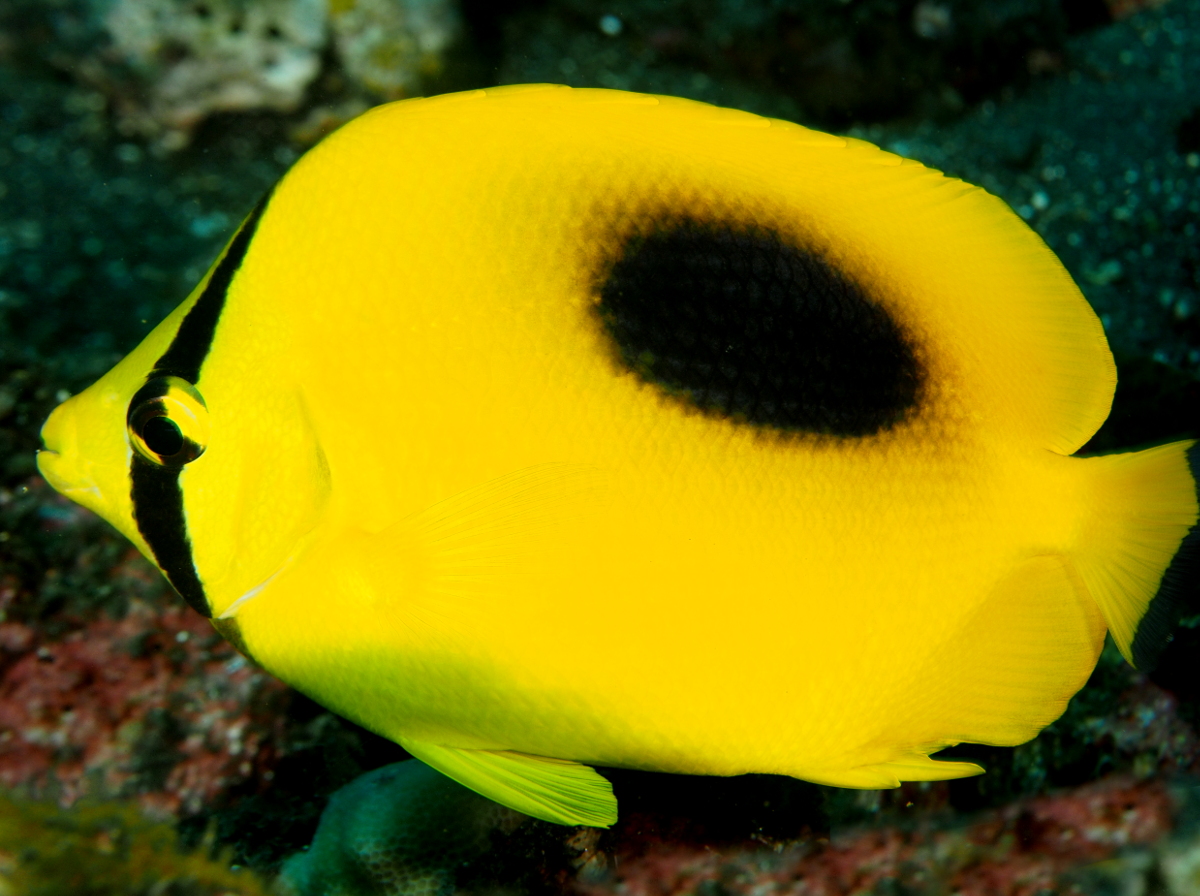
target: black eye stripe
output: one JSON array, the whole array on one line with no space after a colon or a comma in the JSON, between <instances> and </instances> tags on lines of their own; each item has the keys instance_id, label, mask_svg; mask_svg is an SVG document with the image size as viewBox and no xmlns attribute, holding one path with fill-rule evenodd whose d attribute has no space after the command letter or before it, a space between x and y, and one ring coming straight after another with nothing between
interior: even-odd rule
<instances>
[{"instance_id":1,"label":"black eye stripe","mask_svg":"<svg viewBox=\"0 0 1200 896\"><path fill-rule=\"evenodd\" d=\"M150 377L177 376L193 384L198 381L201 366L209 351L231 282L242 262L270 196L269 194L258 203L232 241L226 254L214 271L202 294L186 316L167 351L159 359Z\"/></svg>"},{"instance_id":2,"label":"black eye stripe","mask_svg":"<svg viewBox=\"0 0 1200 896\"><path fill-rule=\"evenodd\" d=\"M144 402L166 396L170 390L170 384L163 379L156 377L148 381L131 399L127 416L127 421L132 411Z\"/></svg>"},{"instance_id":3,"label":"black eye stripe","mask_svg":"<svg viewBox=\"0 0 1200 896\"><path fill-rule=\"evenodd\" d=\"M178 593L198 612L209 618L212 614L193 560L179 480L182 467L158 466L134 451L130 471L133 512L138 529L153 553L156 561ZM201 367L210 349L230 285L245 256L269 198L269 193L259 203L231 242L225 255L217 265L202 293L185 317L170 346L159 359L149 377L177 376L193 384L198 381ZM160 397L166 393L149 382L134 397L130 405L131 410L145 400Z\"/></svg>"},{"instance_id":4,"label":"black eye stripe","mask_svg":"<svg viewBox=\"0 0 1200 896\"><path fill-rule=\"evenodd\" d=\"M182 494L178 481L180 469L156 465L135 452L131 463L131 477L135 522L154 554L155 560L177 592L198 612L207 617L212 616L202 585L196 572L186 531Z\"/></svg>"}]
</instances>

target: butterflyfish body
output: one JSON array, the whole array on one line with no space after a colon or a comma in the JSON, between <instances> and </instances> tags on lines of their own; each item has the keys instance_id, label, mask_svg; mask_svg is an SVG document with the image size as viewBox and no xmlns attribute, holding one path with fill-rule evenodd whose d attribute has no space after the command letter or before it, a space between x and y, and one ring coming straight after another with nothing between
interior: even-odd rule
<instances>
[{"instance_id":1,"label":"butterflyfish body","mask_svg":"<svg viewBox=\"0 0 1200 896\"><path fill-rule=\"evenodd\" d=\"M509 807L553 822L609 825L617 815L611 787L592 765L711 775L771 772L844 787L873 788L979 774L976 764L930 758L956 742L1018 745L1057 717L1095 665L1107 628L1128 660L1144 668L1168 639L1196 547L1198 450L1189 441L1108 457L1072 458L1109 413L1116 371L1099 321L1054 255L998 198L855 139L679 99L538 85L472 92L379 106L308 151L245 222L193 293L101 381L57 408L45 425L39 467L53 487L108 519L156 563L183 597L264 668L338 713L393 740L444 774Z\"/></svg>"}]
</instances>

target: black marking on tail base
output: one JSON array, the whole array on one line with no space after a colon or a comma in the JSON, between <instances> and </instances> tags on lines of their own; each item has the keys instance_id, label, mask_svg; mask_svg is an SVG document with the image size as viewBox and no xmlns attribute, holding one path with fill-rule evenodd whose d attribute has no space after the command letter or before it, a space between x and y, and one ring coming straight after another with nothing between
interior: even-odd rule
<instances>
[{"instance_id":1,"label":"black marking on tail base","mask_svg":"<svg viewBox=\"0 0 1200 896\"><path fill-rule=\"evenodd\" d=\"M211 617L211 610L193 560L179 479L182 468L159 466L134 451L130 470L133 513L139 531L151 549L158 565L177 592L201 615ZM186 315L166 352L160 357L148 379L165 376L177 376L195 385L199 378L200 369L210 349L230 285L243 260L269 199L269 193L258 204L245 221L214 270L200 297ZM143 397L140 391L134 401Z\"/></svg>"},{"instance_id":2,"label":"black marking on tail base","mask_svg":"<svg viewBox=\"0 0 1200 896\"><path fill-rule=\"evenodd\" d=\"M627 241L599 287L598 313L627 368L704 412L763 427L844 437L870 436L893 427L909 416L919 404L924 374L914 342L898 321L856 282L814 250L799 245L769 228L720 220L710 221L681 217L658 222Z\"/></svg>"},{"instance_id":3,"label":"black marking on tail base","mask_svg":"<svg viewBox=\"0 0 1200 896\"><path fill-rule=\"evenodd\" d=\"M1170 639L1179 621L1186 600L1200 585L1200 521L1189 530L1163 576L1158 590L1150 602L1145 614L1138 624L1131 647L1134 664L1139 671L1152 671ZM1187 450L1187 460L1196 485L1198 503L1200 500L1200 441Z\"/></svg>"}]
</instances>

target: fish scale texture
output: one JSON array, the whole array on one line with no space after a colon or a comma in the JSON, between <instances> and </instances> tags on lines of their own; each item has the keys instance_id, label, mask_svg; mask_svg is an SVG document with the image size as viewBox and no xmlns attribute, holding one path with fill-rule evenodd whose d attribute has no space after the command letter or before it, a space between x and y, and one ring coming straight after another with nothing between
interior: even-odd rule
<instances>
[{"instance_id":1,"label":"fish scale texture","mask_svg":"<svg viewBox=\"0 0 1200 896\"><path fill-rule=\"evenodd\" d=\"M617 810L609 787L590 764L696 774L780 773L840 786L875 787L979 773L978 765L929 759L952 742L1022 743L1057 716L1094 667L1107 623L1125 653L1198 511L1186 442L1123 458L1072 459L1107 414L1116 374L1099 321L1048 247L994 196L867 144L768 119L666 97L529 85L382 106L338 132L295 165L191 297L93 389L63 404L46 425L42 470L52 484L112 521L161 564L195 576L218 627L277 676L480 792L524 813L563 823L610 824ZM133 401L161 358L199 357L195 383L213 432L201 455L185 461L139 453L133 465L159 464L177 502L159 525L127 490L127 427L147 413ZM764 419L778 363L734 333L716 359L711 323L762 313L737 280L699 275L715 252L734 269L776 267L782 309L819 337L797 341L797 417ZM894 389L888 402L853 380L865 367ZM669 296L657 284L692 283Z\"/></svg>"}]
</instances>

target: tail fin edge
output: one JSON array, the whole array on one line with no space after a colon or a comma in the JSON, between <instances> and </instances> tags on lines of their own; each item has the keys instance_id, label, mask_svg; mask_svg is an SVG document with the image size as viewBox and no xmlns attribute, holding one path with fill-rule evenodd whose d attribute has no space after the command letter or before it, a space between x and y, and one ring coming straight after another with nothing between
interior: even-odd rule
<instances>
[{"instance_id":1,"label":"tail fin edge","mask_svg":"<svg viewBox=\"0 0 1200 896\"><path fill-rule=\"evenodd\" d=\"M1200 443L1188 441L1168 444L1142 451L1084 459L1090 464L1094 479L1094 501L1075 558L1076 568L1098 606L1121 653L1134 667L1145 672L1152 669L1178 621L1187 592L1200 582Z\"/></svg>"},{"instance_id":2,"label":"tail fin edge","mask_svg":"<svg viewBox=\"0 0 1200 896\"><path fill-rule=\"evenodd\" d=\"M1138 624L1130 648L1133 665L1140 670L1149 671L1153 668L1179 621L1187 591L1195 588L1200 581L1200 520L1191 526L1163 575L1159 587ZM1193 478L1197 504L1200 505L1200 442L1194 442L1186 451L1187 462Z\"/></svg>"}]
</instances>

